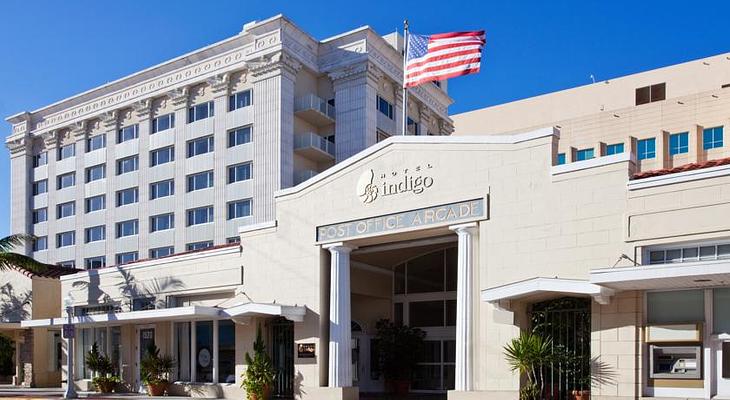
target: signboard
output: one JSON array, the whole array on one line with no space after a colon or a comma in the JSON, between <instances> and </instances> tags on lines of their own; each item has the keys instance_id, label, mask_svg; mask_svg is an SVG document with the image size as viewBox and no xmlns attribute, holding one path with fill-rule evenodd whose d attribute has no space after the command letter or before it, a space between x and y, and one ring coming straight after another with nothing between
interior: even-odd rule
<instances>
[{"instance_id":1,"label":"signboard","mask_svg":"<svg viewBox=\"0 0 730 400\"><path fill-rule=\"evenodd\" d=\"M63 338L66 339L73 339L75 336L75 326L72 324L63 324L62 333Z\"/></svg>"},{"instance_id":2,"label":"signboard","mask_svg":"<svg viewBox=\"0 0 730 400\"><path fill-rule=\"evenodd\" d=\"M427 163L422 165L415 165L409 168L401 168L388 171L381 171L377 172L373 169L369 169L363 172L356 185L356 194L364 204L374 203L377 199L389 196L408 194L413 194L418 195L422 193L433 186L434 180L430 174L433 167L431 163Z\"/></svg>"},{"instance_id":3,"label":"signboard","mask_svg":"<svg viewBox=\"0 0 730 400\"><path fill-rule=\"evenodd\" d=\"M297 346L297 352L298 358L315 358L316 348L315 343L298 343Z\"/></svg>"},{"instance_id":4,"label":"signboard","mask_svg":"<svg viewBox=\"0 0 730 400\"><path fill-rule=\"evenodd\" d=\"M485 198L477 199L408 211L341 223L321 226L317 228L317 241L337 241L376 234L385 234L395 231L408 230L414 228L427 228L440 225L449 225L482 219L486 217L486 211Z\"/></svg>"},{"instance_id":5,"label":"signboard","mask_svg":"<svg viewBox=\"0 0 730 400\"><path fill-rule=\"evenodd\" d=\"M198 359L198 363L201 367L206 368L210 366L212 358L211 355L210 351L206 348L202 348L199 352L197 359Z\"/></svg>"}]
</instances>

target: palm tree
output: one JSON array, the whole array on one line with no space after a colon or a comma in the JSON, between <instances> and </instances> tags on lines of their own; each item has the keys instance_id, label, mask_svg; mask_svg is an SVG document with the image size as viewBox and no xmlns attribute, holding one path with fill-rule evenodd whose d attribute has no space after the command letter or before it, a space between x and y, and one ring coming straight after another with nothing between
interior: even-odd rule
<instances>
[{"instance_id":1,"label":"palm tree","mask_svg":"<svg viewBox=\"0 0 730 400\"><path fill-rule=\"evenodd\" d=\"M30 257L13 252L14 248L36 240L35 236L23 234L14 234L0 239L0 271L6 271L10 269L20 269L32 272L44 272L50 265L37 261Z\"/></svg>"}]
</instances>

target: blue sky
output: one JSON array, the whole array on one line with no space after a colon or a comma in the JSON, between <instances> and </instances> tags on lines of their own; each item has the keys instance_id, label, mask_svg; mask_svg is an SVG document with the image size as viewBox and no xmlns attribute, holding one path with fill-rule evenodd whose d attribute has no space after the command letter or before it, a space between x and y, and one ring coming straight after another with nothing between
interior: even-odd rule
<instances>
[{"instance_id":1,"label":"blue sky","mask_svg":"<svg viewBox=\"0 0 730 400\"><path fill-rule=\"evenodd\" d=\"M409 18L412 32L424 34L459 30L486 29L487 41L480 74L451 80L449 88L455 103L450 112L456 113L589 83L591 74L600 80L730 51L730 39L719 16L730 13L730 2L630 1L455 1L445 2L376 0L345 2L308 0L287 2L250 0L228 1L200 0L55 1L5 0L0 5L0 38L0 114L3 118L21 111L35 109L238 33L244 23L283 13L316 38L322 39L363 25L369 25L383 35L401 27L403 18ZM6 149L0 160L0 213L0 236L9 233L9 156ZM10 126L3 123L3 137L10 133Z\"/></svg>"}]
</instances>

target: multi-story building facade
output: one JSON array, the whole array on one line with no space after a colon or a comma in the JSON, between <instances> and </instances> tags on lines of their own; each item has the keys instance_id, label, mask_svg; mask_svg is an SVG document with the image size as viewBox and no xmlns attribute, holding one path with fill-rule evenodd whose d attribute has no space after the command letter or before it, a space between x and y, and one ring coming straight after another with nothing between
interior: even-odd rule
<instances>
[{"instance_id":1,"label":"multi-story building facade","mask_svg":"<svg viewBox=\"0 0 730 400\"><path fill-rule=\"evenodd\" d=\"M11 232L33 234L39 239L25 251L39 260L90 269L195 250L236 240L238 227L274 220L274 191L296 185L386 137L399 132L401 114L402 42L397 34L381 37L367 26L319 42L281 15L263 21L246 24L241 34L37 110L11 115L12 132L5 141L11 153ZM419 135L449 135L453 128L446 111L450 102L444 81L439 85L426 85L413 91L409 103L409 133Z\"/></svg>"}]
</instances>

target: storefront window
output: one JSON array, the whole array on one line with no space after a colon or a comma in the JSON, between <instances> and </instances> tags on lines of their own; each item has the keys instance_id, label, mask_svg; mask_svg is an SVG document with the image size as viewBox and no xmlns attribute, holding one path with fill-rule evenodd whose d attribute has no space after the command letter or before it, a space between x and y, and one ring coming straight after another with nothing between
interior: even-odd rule
<instances>
[{"instance_id":1,"label":"storefront window","mask_svg":"<svg viewBox=\"0 0 730 400\"><path fill-rule=\"evenodd\" d=\"M101 327L99 328L82 328L77 331L76 359L79 360L79 376L84 379L92 379L92 371L87 368L84 361L87 354L91 349L95 342L100 353L104 354L108 354L107 349L107 327Z\"/></svg>"},{"instance_id":2,"label":"storefront window","mask_svg":"<svg viewBox=\"0 0 730 400\"><path fill-rule=\"evenodd\" d=\"M219 323L218 335L219 339L218 347L219 377L219 383L235 383L235 324L230 320L221 320Z\"/></svg>"},{"instance_id":3,"label":"storefront window","mask_svg":"<svg viewBox=\"0 0 730 400\"><path fill-rule=\"evenodd\" d=\"M110 343L111 347L110 352L110 358L114 371L117 376L121 376L122 366L122 340L121 327L116 326L110 328Z\"/></svg>"},{"instance_id":4,"label":"storefront window","mask_svg":"<svg viewBox=\"0 0 730 400\"><path fill-rule=\"evenodd\" d=\"M421 256L412 260L407 263L407 292L410 294L415 293L442 292L444 289L444 252L439 251Z\"/></svg>"},{"instance_id":5,"label":"storefront window","mask_svg":"<svg viewBox=\"0 0 730 400\"><path fill-rule=\"evenodd\" d=\"M213 325L213 321L198 321L195 326L196 334L196 359L196 382L213 382Z\"/></svg>"},{"instance_id":6,"label":"storefront window","mask_svg":"<svg viewBox=\"0 0 730 400\"><path fill-rule=\"evenodd\" d=\"M177 367L177 373L176 380L179 381L188 382L191 380L190 373L190 359L191 361L190 352L191 347L190 338L190 322L180 322L175 324L175 356Z\"/></svg>"},{"instance_id":7,"label":"storefront window","mask_svg":"<svg viewBox=\"0 0 730 400\"><path fill-rule=\"evenodd\" d=\"M713 290L713 333L715 334L730 333L730 314L730 288L719 288Z\"/></svg>"},{"instance_id":8,"label":"storefront window","mask_svg":"<svg viewBox=\"0 0 730 400\"><path fill-rule=\"evenodd\" d=\"M704 290L677 290L679 291L649 292L647 295L647 319L650 324L663 324L678 323L697 322L704 321Z\"/></svg>"}]
</instances>

